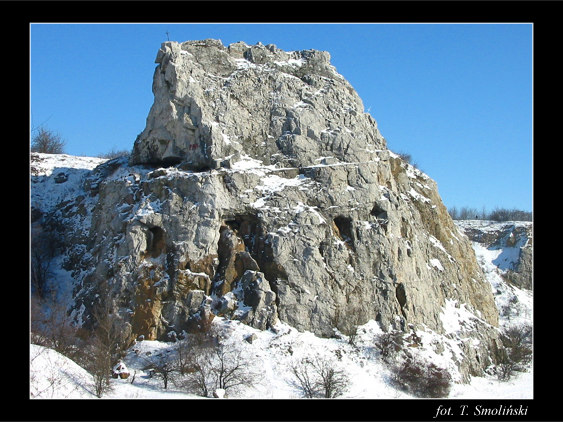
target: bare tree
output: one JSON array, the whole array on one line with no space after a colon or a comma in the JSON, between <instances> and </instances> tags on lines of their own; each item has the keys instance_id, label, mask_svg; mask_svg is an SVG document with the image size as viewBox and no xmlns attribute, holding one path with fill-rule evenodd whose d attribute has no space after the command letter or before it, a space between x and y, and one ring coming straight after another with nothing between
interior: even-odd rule
<instances>
[{"instance_id":1,"label":"bare tree","mask_svg":"<svg viewBox=\"0 0 563 422\"><path fill-rule=\"evenodd\" d=\"M212 349L208 347L197 347L191 350L193 353L190 359L190 366L191 370L185 372L186 376L182 381L181 385L189 392L208 398L213 391L214 384L213 386L212 357Z\"/></svg>"},{"instance_id":2,"label":"bare tree","mask_svg":"<svg viewBox=\"0 0 563 422\"><path fill-rule=\"evenodd\" d=\"M154 355L152 355L148 358L144 358L146 364L143 370L150 370L163 380L163 388L167 390L169 382L174 380L175 374L178 370L177 361L172 355L172 350L168 350Z\"/></svg>"},{"instance_id":3,"label":"bare tree","mask_svg":"<svg viewBox=\"0 0 563 422\"><path fill-rule=\"evenodd\" d=\"M302 360L291 365L291 372L295 378L296 382L293 383L300 389L302 393L305 398L314 398L319 396L318 384L314 375L307 364L307 361Z\"/></svg>"},{"instance_id":4,"label":"bare tree","mask_svg":"<svg viewBox=\"0 0 563 422\"><path fill-rule=\"evenodd\" d=\"M230 392L253 385L257 380L257 375L251 369L249 362L243 355L241 351L232 345L221 343L217 337L204 338L195 336L191 349L190 359L185 368L185 377L181 385L189 391L208 398L218 389Z\"/></svg>"},{"instance_id":5,"label":"bare tree","mask_svg":"<svg viewBox=\"0 0 563 422\"><path fill-rule=\"evenodd\" d=\"M49 279L52 275L52 261L55 255L56 248L55 247L56 243L52 233L43 229L42 226L36 224L31 227L30 267L30 277L32 290L38 294L40 298L45 298L49 288L48 283Z\"/></svg>"},{"instance_id":6,"label":"bare tree","mask_svg":"<svg viewBox=\"0 0 563 422\"><path fill-rule=\"evenodd\" d=\"M187 375L189 373L193 370L192 363L192 353L190 345L187 339L182 339L177 342L175 347L176 353L176 359L175 363L176 369L181 376Z\"/></svg>"},{"instance_id":7,"label":"bare tree","mask_svg":"<svg viewBox=\"0 0 563 422\"><path fill-rule=\"evenodd\" d=\"M256 375L249 371L249 365L242 355L241 351L231 346L220 344L215 350L215 363L213 370L216 381L216 388L222 389L226 392L240 387L251 386L255 379Z\"/></svg>"},{"instance_id":8,"label":"bare tree","mask_svg":"<svg viewBox=\"0 0 563 422\"><path fill-rule=\"evenodd\" d=\"M37 134L33 137L31 144L31 152L35 152L51 154L60 154L64 153L65 142L60 135L54 132L43 127L39 127L37 130Z\"/></svg>"},{"instance_id":9,"label":"bare tree","mask_svg":"<svg viewBox=\"0 0 563 422\"><path fill-rule=\"evenodd\" d=\"M87 356L85 363L87 368L94 378L94 387L96 395L100 397L111 389L110 379L111 375L111 369L114 363L118 361L124 346L121 330L120 318L113 312L110 305L109 292L106 286L101 286L98 298L98 302L92 310L95 326L88 339Z\"/></svg>"},{"instance_id":10,"label":"bare tree","mask_svg":"<svg viewBox=\"0 0 563 422\"><path fill-rule=\"evenodd\" d=\"M306 358L292 365L291 371L296 380L295 384L302 392L305 398L311 398L320 397L329 398L334 398L343 394L348 387L350 381L344 371L336 367L334 361L328 358L315 355L316 356Z\"/></svg>"},{"instance_id":11,"label":"bare tree","mask_svg":"<svg viewBox=\"0 0 563 422\"><path fill-rule=\"evenodd\" d=\"M79 356L81 352L80 341L77 335L77 329L73 323L72 318L67 309L66 301L56 291L52 291L42 299L34 294L31 298L30 317L31 341L36 344L51 348L64 355L76 361L80 360Z\"/></svg>"},{"instance_id":12,"label":"bare tree","mask_svg":"<svg viewBox=\"0 0 563 422\"><path fill-rule=\"evenodd\" d=\"M87 368L92 375L94 380L94 390L97 397L100 398L107 392L111 391L110 376L110 370L112 365L111 354L101 338L94 335L90 339L89 362L88 360Z\"/></svg>"}]
</instances>

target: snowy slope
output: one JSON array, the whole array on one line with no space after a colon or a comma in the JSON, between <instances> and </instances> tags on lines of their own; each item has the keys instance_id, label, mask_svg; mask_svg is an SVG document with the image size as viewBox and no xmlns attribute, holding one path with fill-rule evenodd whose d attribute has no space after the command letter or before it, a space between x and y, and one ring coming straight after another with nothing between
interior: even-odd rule
<instances>
[{"instance_id":1,"label":"snowy slope","mask_svg":"<svg viewBox=\"0 0 563 422\"><path fill-rule=\"evenodd\" d=\"M231 398L301 398L289 370L291 364L303 358L318 355L330 358L334 365L345 371L350 379L350 386L341 397L379 399L414 398L389 384L390 371L374 347L374 337L382 332L374 320L360 327L354 345L350 345L349 338L341 334L331 339L319 338L308 332L300 332L281 322L273 330L259 331L236 321L228 321L218 317L214 321L228 336L228 341L248 360L250 368L257 374L253 387L231 393ZM63 201L81 193L81 183L93 168L107 160L102 159L61 155L38 154L31 164L31 205L44 211ZM30 349L30 398L94 398L92 376L73 362L52 350L33 345ZM104 398L168 398L172 399L199 398L172 384L166 391L162 387L162 381L144 370L145 360L141 357L159 353L174 352L175 344L153 341L140 341L131 347L124 361L132 375L129 379L110 379L113 389ZM491 285L498 308L511 310L501 314L501 326L532 321L532 292L518 289L505 283L501 276L503 269L498 264L499 251L490 250L477 243L473 243L478 261ZM519 374L508 382L499 382L494 376L474 377L469 384L455 383L451 390L449 398L533 398L532 368L529 372ZM412 352L448 369L457 382L460 378L452 359L459 350L454 343L430 331L417 331L422 340L422 347L412 348ZM444 309L443 320L445 326L454 333L466 316L463 308L449 302ZM275 189L275 177L264 178L264 189ZM248 168L238 170L256 171L249 161L237 164L242 167L246 163ZM67 176L63 184L55 181L60 172ZM256 338L251 344L243 339L253 333ZM444 350L437 352L436 343L444 343Z\"/></svg>"},{"instance_id":2,"label":"snowy slope","mask_svg":"<svg viewBox=\"0 0 563 422\"><path fill-rule=\"evenodd\" d=\"M30 195L31 206L46 212L59 202L71 199L73 196L81 194L81 183L86 175L87 175L97 166L107 161L107 159L88 157L82 157L63 154L54 154L32 153L30 156L30 180L31 184ZM57 183L56 179L62 181ZM61 175L60 179L56 178Z\"/></svg>"},{"instance_id":3,"label":"snowy slope","mask_svg":"<svg viewBox=\"0 0 563 422\"><path fill-rule=\"evenodd\" d=\"M95 397L93 393L93 377L84 369L71 360L51 349L32 344L30 347L30 398L51 398L55 399L68 398L91 398Z\"/></svg>"},{"instance_id":4,"label":"snowy slope","mask_svg":"<svg viewBox=\"0 0 563 422\"><path fill-rule=\"evenodd\" d=\"M356 347L349 345L347 339L321 339L310 333L301 333L285 324L278 324L275 331L259 331L235 321L224 321L217 317L217 323L230 332L229 339L251 364L249 369L257 375L256 381L252 387L235 392L230 398L275 399L302 398L289 370L290 366L305 357L322 356L330 359L336 367L344 370L351 381L349 387L341 398L356 399L396 399L415 398L389 385L389 370L379 357L373 346L373 335L381 331L373 321L360 328ZM51 350L32 345L31 398L94 398L92 377L72 361ZM162 380L144 370L145 362L143 357L174 350L174 344L155 341L142 341L131 347L124 361L132 375L127 379L111 379L112 390L104 398L192 399L201 397L189 394L173 384L164 391ZM497 398L518 399L533 397L533 372L519 374L508 382L501 382L492 376L471 378L471 384L454 384L448 398L481 399ZM417 350L420 355L429 356L432 361L440 365L446 361L428 350ZM250 344L243 339L253 332L257 338ZM43 354L34 360L38 350L43 350ZM57 379L51 387L46 381L52 379ZM423 343L429 338L423 335Z\"/></svg>"},{"instance_id":5,"label":"snowy slope","mask_svg":"<svg viewBox=\"0 0 563 422\"><path fill-rule=\"evenodd\" d=\"M533 291L525 289L521 289L508 283L503 279L502 275L515 266L519 258L520 250L529 240L524 237L509 245L501 240L489 245L490 240L483 242L472 241L477 260L492 288L496 304L500 314L500 326L520 325L525 323L533 324ZM483 220L457 220L456 225L463 230L474 230L482 233L484 237L488 234L493 234L501 232L509 224L515 227L531 228L532 222L498 222Z\"/></svg>"}]
</instances>

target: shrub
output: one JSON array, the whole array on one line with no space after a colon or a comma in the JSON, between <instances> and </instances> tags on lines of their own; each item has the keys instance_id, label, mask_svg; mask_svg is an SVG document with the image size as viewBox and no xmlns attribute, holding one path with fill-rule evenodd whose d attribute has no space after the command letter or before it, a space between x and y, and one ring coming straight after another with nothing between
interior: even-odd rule
<instances>
[{"instance_id":1,"label":"shrub","mask_svg":"<svg viewBox=\"0 0 563 422\"><path fill-rule=\"evenodd\" d=\"M349 383L349 379L343 370L336 368L333 361L327 358L318 356L308 357L292 365L291 370L295 380L294 384L300 389L304 397L309 398L334 398L343 394L348 387Z\"/></svg>"},{"instance_id":2,"label":"shrub","mask_svg":"<svg viewBox=\"0 0 563 422\"><path fill-rule=\"evenodd\" d=\"M401 152L397 154L399 155L399 157L404 161L410 164L412 159L412 155L407 153Z\"/></svg>"},{"instance_id":3,"label":"shrub","mask_svg":"<svg viewBox=\"0 0 563 422\"><path fill-rule=\"evenodd\" d=\"M496 369L497 375L500 380L508 380L513 376L515 371L523 371L532 358L532 328L528 325L514 326L505 329L501 336L501 340L504 348L499 350L497 357L497 362Z\"/></svg>"},{"instance_id":4,"label":"shrub","mask_svg":"<svg viewBox=\"0 0 563 422\"><path fill-rule=\"evenodd\" d=\"M390 368L392 374L391 379L391 383L402 390L418 397L432 398L447 397L450 391L451 385L451 376L447 370L422 360L420 358L408 357L403 361L394 365Z\"/></svg>"},{"instance_id":5,"label":"shrub","mask_svg":"<svg viewBox=\"0 0 563 422\"><path fill-rule=\"evenodd\" d=\"M380 334L376 336L374 342L375 346L379 351L384 360L386 360L392 357L402 349L404 341L402 332L398 330L393 330L386 333Z\"/></svg>"},{"instance_id":6,"label":"shrub","mask_svg":"<svg viewBox=\"0 0 563 422\"><path fill-rule=\"evenodd\" d=\"M60 135L55 133L41 126L38 130L37 134L33 137L31 145L31 152L45 153L50 154L60 154L64 153L64 148L65 142Z\"/></svg>"},{"instance_id":7,"label":"shrub","mask_svg":"<svg viewBox=\"0 0 563 422\"><path fill-rule=\"evenodd\" d=\"M126 150L118 150L114 148L109 151L108 152L99 154L98 157L99 158L113 159L123 157L127 157L130 155L130 151Z\"/></svg>"},{"instance_id":8,"label":"shrub","mask_svg":"<svg viewBox=\"0 0 563 422\"><path fill-rule=\"evenodd\" d=\"M412 161L412 155L408 153L403 152L399 152L401 153L398 153L399 157L405 162L420 170L420 169L417 163Z\"/></svg>"},{"instance_id":9,"label":"shrub","mask_svg":"<svg viewBox=\"0 0 563 422\"><path fill-rule=\"evenodd\" d=\"M221 343L217 337L211 337L193 336L193 343L183 371L184 376L180 382L181 386L189 392L205 397L209 397L218 389L223 390L228 393L241 388L251 387L257 380L258 376L251 370L249 362L238 349L231 345Z\"/></svg>"}]
</instances>

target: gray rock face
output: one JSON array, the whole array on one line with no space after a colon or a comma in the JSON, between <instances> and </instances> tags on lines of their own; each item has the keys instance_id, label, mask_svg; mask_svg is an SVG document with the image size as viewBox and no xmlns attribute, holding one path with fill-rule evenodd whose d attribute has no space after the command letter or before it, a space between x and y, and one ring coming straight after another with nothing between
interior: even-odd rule
<instances>
[{"instance_id":1,"label":"gray rock face","mask_svg":"<svg viewBox=\"0 0 563 422\"><path fill-rule=\"evenodd\" d=\"M375 160L378 149L385 148L385 142L379 133L372 118L363 112L363 104L351 86L330 64L329 53L312 50L296 52L285 52L272 45L249 46L241 42L225 47L216 39L181 43L165 42L157 54L153 86L155 101L150 111L145 129L135 141L131 163L184 164L183 168L197 170L228 166L247 156L258 159L266 165L278 164L284 167L302 167L320 164L319 159L328 156L334 161L353 162Z\"/></svg>"},{"instance_id":2,"label":"gray rock face","mask_svg":"<svg viewBox=\"0 0 563 422\"><path fill-rule=\"evenodd\" d=\"M239 319L264 330L279 320L322 336L332 336L335 328L344 333L373 318L386 330L392 327L407 330L408 324L456 337L444 327L445 307L455 303L475 316L471 330L458 340L464 344L466 371L477 372L489 364L488 350L495 341L498 316L490 285L485 281L468 238L457 229L441 201L435 182L388 150L373 118L364 112L362 102L348 82L331 66L327 52L312 51L286 52L271 46L238 43L225 47L217 40L164 43L157 54L153 86L155 100L143 132L137 137L129 164L120 158L104 164L85 181L85 187L97 204L87 215L76 216L89 228L89 239L68 253L68 267L81 275L77 291L77 313L85 324L96 295L104 285L130 338L162 339L189 326L188 321L208 313ZM469 339L478 338L477 346L470 346Z\"/></svg>"}]
</instances>

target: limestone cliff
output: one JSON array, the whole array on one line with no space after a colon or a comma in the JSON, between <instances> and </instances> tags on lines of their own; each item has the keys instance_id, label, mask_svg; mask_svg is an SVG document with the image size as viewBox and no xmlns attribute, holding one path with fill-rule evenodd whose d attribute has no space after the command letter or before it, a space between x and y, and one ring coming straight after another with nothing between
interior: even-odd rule
<instances>
[{"instance_id":1,"label":"limestone cliff","mask_svg":"<svg viewBox=\"0 0 563 422\"><path fill-rule=\"evenodd\" d=\"M240 320L266 330L279 319L299 329L330 337L335 329L345 332L373 318L383 327L407 330L408 324L447 335L459 342L462 351L459 360L467 373L477 373L490 363L490 348L495 346L498 315L490 286L484 278L468 238L456 228L441 200L435 182L390 151L373 118L367 114L357 93L330 63L329 53L312 50L285 52L272 45L236 43L226 46L215 40L164 43L157 54L153 85L154 100L145 128L135 142L129 162L117 158L98 167L84 180L85 196L75 199L74 207L93 202L87 213L75 214L58 210L58 220L89 228L67 253L67 265L77 276L77 314L86 325L98 293L110 298L129 338L167 339L215 314ZM453 306L473 314L471 324L452 332L444 321L444 312Z\"/></svg>"}]
</instances>

